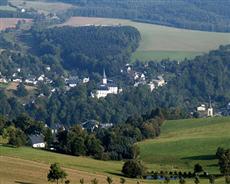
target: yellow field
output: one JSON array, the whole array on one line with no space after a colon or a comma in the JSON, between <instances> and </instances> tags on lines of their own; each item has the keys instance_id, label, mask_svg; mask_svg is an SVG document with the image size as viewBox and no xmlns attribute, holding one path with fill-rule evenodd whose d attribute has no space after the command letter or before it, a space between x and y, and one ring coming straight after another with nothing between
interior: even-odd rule
<instances>
[{"instance_id":1,"label":"yellow field","mask_svg":"<svg viewBox=\"0 0 230 184\"><path fill-rule=\"evenodd\" d=\"M8 28L15 28L17 23L19 22L17 21L21 21L24 20L26 22L30 22L33 20L31 19L15 18L0 18L0 31L3 30L7 29Z\"/></svg>"}]
</instances>

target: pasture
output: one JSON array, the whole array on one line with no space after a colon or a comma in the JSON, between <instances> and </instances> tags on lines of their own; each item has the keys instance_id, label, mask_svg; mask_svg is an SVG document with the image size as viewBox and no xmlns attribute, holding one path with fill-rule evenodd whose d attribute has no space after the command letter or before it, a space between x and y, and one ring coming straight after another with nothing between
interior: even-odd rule
<instances>
[{"instance_id":1,"label":"pasture","mask_svg":"<svg viewBox=\"0 0 230 184\"><path fill-rule=\"evenodd\" d=\"M106 177L110 175L113 179L114 183L119 183L120 178L123 177L120 171L122 166L122 162L108 161L100 161L89 158L83 157L78 157L59 154L25 147L19 148L12 148L0 145L0 184L11 184L15 183L28 184L48 184L47 179L47 174L51 163L57 162L61 163L62 168L66 171L71 182L78 184L80 179L84 177L85 183L90 183L91 179L97 178L100 184L106 184ZM161 181L157 181L137 179L130 179L126 178L126 184L136 184L138 181L145 184L152 183L161 184L165 182ZM223 178L221 178L216 181L216 184L223 184ZM201 184L208 184L208 180L201 179ZM189 184L194 184L193 180L188 179L186 183ZM171 181L170 184L178 184L178 181Z\"/></svg>"},{"instance_id":2,"label":"pasture","mask_svg":"<svg viewBox=\"0 0 230 184\"><path fill-rule=\"evenodd\" d=\"M215 154L218 147L230 148L230 117L217 117L215 118L193 119L184 120L166 121L163 126L161 135L159 138L152 140L147 140L137 144L139 145L141 152L141 158L144 162L148 164L150 168L154 168L162 170L172 170L193 171L193 168L196 163L200 163L203 167L208 173L219 173L218 162L215 158Z\"/></svg>"},{"instance_id":3,"label":"pasture","mask_svg":"<svg viewBox=\"0 0 230 184\"><path fill-rule=\"evenodd\" d=\"M221 45L228 44L230 43L230 33L223 33L209 32L181 29L163 26L145 23L141 23L123 19L100 18L90 17L72 17L66 22L62 25L76 26L99 25L127 25L135 27L140 31L142 38L140 45L136 53L134 53L132 60L138 59L143 60L158 60L170 58L171 59L182 60L186 57L188 58L192 58L203 53L205 53L211 50L216 49Z\"/></svg>"}]
</instances>

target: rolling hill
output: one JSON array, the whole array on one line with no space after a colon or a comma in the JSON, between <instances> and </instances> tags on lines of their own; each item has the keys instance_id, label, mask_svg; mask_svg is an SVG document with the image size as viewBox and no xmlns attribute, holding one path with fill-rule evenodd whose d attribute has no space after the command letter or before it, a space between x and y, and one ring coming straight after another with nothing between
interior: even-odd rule
<instances>
[{"instance_id":1,"label":"rolling hill","mask_svg":"<svg viewBox=\"0 0 230 184\"><path fill-rule=\"evenodd\" d=\"M229 148L230 134L229 135L230 125L230 117L214 117L216 118L196 119L166 121L163 126L161 135L158 139L143 141L145 142L138 143L141 151L141 157L146 163L150 164L150 168L170 169L175 170L180 169L189 171L193 171L193 166L197 163L201 164L207 172L212 173L219 173L219 169L217 165L217 161L214 156L218 147Z\"/></svg>"},{"instance_id":2,"label":"rolling hill","mask_svg":"<svg viewBox=\"0 0 230 184\"><path fill-rule=\"evenodd\" d=\"M161 26L152 24L135 22L130 20L120 19L103 18L89 17L72 17L66 22L62 25L76 26L97 25L127 25L132 26L138 29L141 35L142 39L139 47L133 55L132 60L134 61L137 59L144 61L147 60L160 60L168 58L178 60L182 60L187 57L188 58L193 58L198 55L200 55L214 49L218 49L219 45L230 44L230 33L222 33L199 31L195 31L191 30L174 28L165 26Z\"/></svg>"},{"instance_id":3,"label":"rolling hill","mask_svg":"<svg viewBox=\"0 0 230 184\"><path fill-rule=\"evenodd\" d=\"M146 164L149 170L160 171L160 170L175 171L193 171L193 164L200 163L208 173L219 173L217 165L217 161L214 157L214 155L218 146L229 147L229 143L230 137L229 133L230 123L230 117L215 117L217 118L196 119L180 120L166 121L162 128L162 133L159 138L138 143L141 150L141 158ZM0 158L0 181L5 184L16 183L34 183L32 184L46 183L46 175L48 171L50 163L59 162L65 169L69 175L69 179L74 183L78 183L81 178L85 178L85 181L89 183L92 179L97 178L100 183L106 183L106 176L113 176L114 182L118 183L121 176L122 178L121 172L122 162L116 161L100 161L85 157L76 157L39 150L26 147L22 147L17 149L0 145L1 160ZM216 182L218 184L224 183L223 178L219 178ZM136 183L136 180L127 179L127 183ZM201 184L208 184L208 180L201 180ZM142 183L149 183L153 181L142 180ZM193 180L187 180L187 184L192 184ZM178 183L178 181L171 181L170 183L174 184ZM158 184L163 181L154 182Z\"/></svg>"}]
</instances>

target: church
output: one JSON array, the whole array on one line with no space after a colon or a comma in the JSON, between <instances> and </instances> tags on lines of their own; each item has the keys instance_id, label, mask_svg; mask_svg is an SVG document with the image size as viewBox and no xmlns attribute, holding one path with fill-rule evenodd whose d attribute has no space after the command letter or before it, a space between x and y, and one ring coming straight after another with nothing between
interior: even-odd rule
<instances>
[{"instance_id":1,"label":"church","mask_svg":"<svg viewBox=\"0 0 230 184\"><path fill-rule=\"evenodd\" d=\"M118 86L111 82L108 82L105 71L104 69L103 73L103 77L101 85L100 83L99 85L95 92L92 92L91 95L94 99L95 97L99 99L100 98L104 98L109 94L117 94L122 91L122 90L118 88Z\"/></svg>"}]
</instances>

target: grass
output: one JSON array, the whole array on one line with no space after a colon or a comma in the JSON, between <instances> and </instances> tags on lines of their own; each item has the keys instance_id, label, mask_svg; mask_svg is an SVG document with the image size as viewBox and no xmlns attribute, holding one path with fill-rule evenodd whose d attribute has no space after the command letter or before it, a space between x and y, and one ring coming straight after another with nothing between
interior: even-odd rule
<instances>
[{"instance_id":1,"label":"grass","mask_svg":"<svg viewBox=\"0 0 230 184\"><path fill-rule=\"evenodd\" d=\"M147 61L153 60L160 61L163 59L167 59L176 60L180 61L186 58L188 59L192 59L199 55L200 55L204 54L202 52L198 52L182 51L136 51L132 56L132 61L135 62L136 60Z\"/></svg>"},{"instance_id":2,"label":"grass","mask_svg":"<svg viewBox=\"0 0 230 184\"><path fill-rule=\"evenodd\" d=\"M79 26L96 24L97 25L129 25L135 27L140 31L142 38L140 45L136 53L134 53L133 59L148 60L158 60L170 58L171 59L183 60L185 57L190 58L201 54L217 48L221 45L228 44L230 43L230 33L223 33L209 32L188 30L156 25L152 24L143 23L135 22L129 20L119 19L102 18L88 17L72 17L65 23L61 25Z\"/></svg>"},{"instance_id":3,"label":"grass","mask_svg":"<svg viewBox=\"0 0 230 184\"><path fill-rule=\"evenodd\" d=\"M0 6L0 12L1 10L6 11L16 11L16 9L10 6Z\"/></svg>"},{"instance_id":4,"label":"grass","mask_svg":"<svg viewBox=\"0 0 230 184\"><path fill-rule=\"evenodd\" d=\"M61 163L62 168L68 173L68 179L70 179L72 183L79 183L80 178L84 178L86 183L90 183L91 179L97 178L99 181L99 183L106 184L106 176L112 176L114 183L119 183L120 177L122 177L120 171L122 166L122 162L106 161L100 161L89 158L83 157L77 157L59 154L40 150L36 150L28 147L14 148L3 146L0 145L0 183L9 184L13 183L30 184L38 184L42 183L44 184L48 183L46 179L47 174L51 163L57 162ZM138 181L135 179L130 179L126 178L127 184L135 183ZM149 180L142 180L138 180L142 183L151 183L154 181ZM217 180L216 184L223 184L223 177ZM200 184L208 184L207 180L202 179ZM157 184L162 184L164 181L155 181L153 182ZM187 184L191 184L194 182L191 180L187 180ZM174 184L178 183L178 181L172 181L169 183Z\"/></svg>"},{"instance_id":5,"label":"grass","mask_svg":"<svg viewBox=\"0 0 230 184\"><path fill-rule=\"evenodd\" d=\"M230 134L229 135L230 125L230 117L217 117L213 118L180 120L167 121L163 124L161 136L158 139L148 140L138 143L142 154L140 156L147 166L149 170L158 171L193 171L193 167L196 163L200 163L207 172L214 174L218 174L219 170L217 165L217 161L214 156L214 155L218 146L229 148ZM50 163L59 162L69 175L70 180L74 183L79 183L79 178L84 178L89 183L94 177L98 178L100 183L106 183L106 176L112 176L117 184L121 175L122 162L118 161L102 161L96 160L86 157L78 157L61 154L40 150L33 149L28 147L14 148L0 145L0 177L4 184L19 182L38 184L39 183L46 183L46 176ZM219 178L216 182L216 184L223 184L225 179ZM136 180L127 179L127 183L136 183ZM208 184L208 180L203 179L200 184ZM141 183L150 183L153 181L142 180ZM187 180L187 184L192 184L193 180ZM154 181L154 183L159 184L164 183L160 181ZM178 181L171 181L170 183L174 184L178 183Z\"/></svg>"},{"instance_id":6,"label":"grass","mask_svg":"<svg viewBox=\"0 0 230 184\"><path fill-rule=\"evenodd\" d=\"M28 0L9 0L13 5L18 7L20 8L24 8L28 9L32 8L40 12L45 13L56 13L61 11L65 11L73 7L73 5L67 3L55 2L48 2L41 0L32 0L34 1Z\"/></svg>"},{"instance_id":7,"label":"grass","mask_svg":"<svg viewBox=\"0 0 230 184\"><path fill-rule=\"evenodd\" d=\"M184 120L166 121L163 126L161 135L158 139L143 141L145 142L138 143L141 151L141 158L148 164L150 168L154 168L159 170L173 170L192 171L193 167L196 163L200 163L204 168L204 169L210 173L219 173L218 162L215 158L216 151L219 146L229 148L230 134L229 135L230 125L230 117L216 117L218 118L194 119Z\"/></svg>"}]
</instances>

